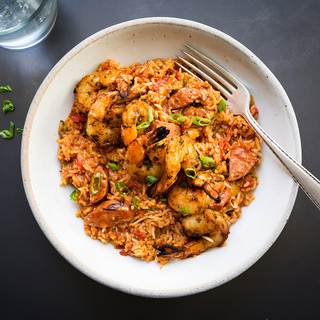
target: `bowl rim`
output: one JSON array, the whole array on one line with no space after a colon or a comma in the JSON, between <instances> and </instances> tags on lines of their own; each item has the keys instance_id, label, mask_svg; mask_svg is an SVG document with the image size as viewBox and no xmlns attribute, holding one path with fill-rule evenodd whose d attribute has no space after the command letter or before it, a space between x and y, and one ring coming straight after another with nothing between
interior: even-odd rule
<instances>
[{"instance_id":1,"label":"bowl rim","mask_svg":"<svg viewBox=\"0 0 320 320\"><path fill-rule=\"evenodd\" d=\"M293 131L296 138L295 144L296 156L295 158L300 164L302 159L301 142L297 120L290 101L285 91L278 80L259 58L256 57L252 52L239 42L221 31L198 22L184 19L169 17L152 17L132 20L114 25L97 32L82 41L61 58L51 70L43 81L36 93L32 101L25 121L21 147L21 167L23 184L29 205L36 220L44 234L59 253L72 265L77 269L89 277L98 282L112 288L132 295L156 298L166 298L177 297L195 294L201 292L217 287L233 279L253 265L272 245L279 236L287 221L290 215L296 199L298 189L298 185L294 182L291 192L290 197L282 218L276 229L266 242L254 256L243 264L226 275L214 280L208 282L201 286L196 286L179 289L161 290L157 291L137 288L103 277L97 272L89 268L64 247L46 222L37 203L35 195L32 188L29 170L29 143L32 123L38 107L41 100L52 80L59 72L69 60L82 50L92 43L107 35L124 29L141 25L159 24L180 26L198 30L207 33L228 43L250 59L263 73L267 75L270 82L288 107L286 109L290 115Z\"/></svg>"}]
</instances>

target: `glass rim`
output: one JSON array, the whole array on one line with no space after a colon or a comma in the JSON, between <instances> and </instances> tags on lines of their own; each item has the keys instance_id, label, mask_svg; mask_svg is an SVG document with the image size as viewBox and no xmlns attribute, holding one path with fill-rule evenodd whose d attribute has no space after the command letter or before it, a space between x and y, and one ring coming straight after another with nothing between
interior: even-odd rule
<instances>
[{"instance_id":1,"label":"glass rim","mask_svg":"<svg viewBox=\"0 0 320 320\"><path fill-rule=\"evenodd\" d=\"M42 9L44 6L49 0L43 0L39 6L32 15L25 20L19 24L15 26L8 29L2 30L0 30L0 36L7 35L17 31L21 29L27 25Z\"/></svg>"}]
</instances>

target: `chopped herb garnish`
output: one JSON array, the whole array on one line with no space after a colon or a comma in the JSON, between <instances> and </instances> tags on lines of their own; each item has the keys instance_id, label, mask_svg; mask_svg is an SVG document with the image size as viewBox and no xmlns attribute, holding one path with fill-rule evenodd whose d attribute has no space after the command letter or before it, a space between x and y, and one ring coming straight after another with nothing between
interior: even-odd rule
<instances>
[{"instance_id":1,"label":"chopped herb garnish","mask_svg":"<svg viewBox=\"0 0 320 320\"><path fill-rule=\"evenodd\" d=\"M159 180L155 177L150 175L151 176L148 176L145 178L148 182L147 186L149 187L151 186Z\"/></svg>"},{"instance_id":2,"label":"chopped herb garnish","mask_svg":"<svg viewBox=\"0 0 320 320\"><path fill-rule=\"evenodd\" d=\"M167 200L167 198L163 198L159 199L161 202L166 202Z\"/></svg>"},{"instance_id":3,"label":"chopped herb garnish","mask_svg":"<svg viewBox=\"0 0 320 320\"><path fill-rule=\"evenodd\" d=\"M251 175L256 181L258 179L256 175L252 174Z\"/></svg>"},{"instance_id":4,"label":"chopped herb garnish","mask_svg":"<svg viewBox=\"0 0 320 320\"><path fill-rule=\"evenodd\" d=\"M193 179L195 179L197 174L195 169L193 168L186 168L185 170L185 174L189 177Z\"/></svg>"},{"instance_id":5,"label":"chopped herb garnish","mask_svg":"<svg viewBox=\"0 0 320 320\"><path fill-rule=\"evenodd\" d=\"M70 194L70 200L77 201L78 195L79 195L79 191L80 190L76 189Z\"/></svg>"},{"instance_id":6,"label":"chopped herb garnish","mask_svg":"<svg viewBox=\"0 0 320 320\"><path fill-rule=\"evenodd\" d=\"M101 187L101 175L99 172L95 174L92 181L91 186L91 193L94 194L98 193ZM94 186L95 179L98 179L98 189L95 189Z\"/></svg>"},{"instance_id":7,"label":"chopped herb garnish","mask_svg":"<svg viewBox=\"0 0 320 320\"><path fill-rule=\"evenodd\" d=\"M10 102L12 101L7 100L3 100L2 102L3 106L3 109L2 109L4 113L10 112L14 111L14 107L12 103Z\"/></svg>"},{"instance_id":8,"label":"chopped herb garnish","mask_svg":"<svg viewBox=\"0 0 320 320\"><path fill-rule=\"evenodd\" d=\"M197 220L198 223L202 222L201 221L201 219Z\"/></svg>"},{"instance_id":9,"label":"chopped herb garnish","mask_svg":"<svg viewBox=\"0 0 320 320\"><path fill-rule=\"evenodd\" d=\"M4 130L0 132L0 136L5 139L12 139L14 136L14 123L12 122L10 122L10 129L8 130Z\"/></svg>"},{"instance_id":10,"label":"chopped herb garnish","mask_svg":"<svg viewBox=\"0 0 320 320\"><path fill-rule=\"evenodd\" d=\"M4 86L0 87L0 92L11 92L12 90L8 84L7 86L3 87Z\"/></svg>"},{"instance_id":11,"label":"chopped herb garnish","mask_svg":"<svg viewBox=\"0 0 320 320\"><path fill-rule=\"evenodd\" d=\"M120 194L124 196L124 195L128 195L130 191L130 189L126 186L124 182L120 181L121 182L116 182L115 185L117 190ZM120 185L126 192L121 191L120 187L118 186Z\"/></svg>"},{"instance_id":12,"label":"chopped herb garnish","mask_svg":"<svg viewBox=\"0 0 320 320\"><path fill-rule=\"evenodd\" d=\"M218 111L221 112L225 110L226 106L226 101L223 99L221 99L218 105Z\"/></svg>"},{"instance_id":13,"label":"chopped herb garnish","mask_svg":"<svg viewBox=\"0 0 320 320\"><path fill-rule=\"evenodd\" d=\"M188 84L189 80L186 78L184 78L183 81L183 86L186 86Z\"/></svg>"},{"instance_id":14,"label":"chopped herb garnish","mask_svg":"<svg viewBox=\"0 0 320 320\"><path fill-rule=\"evenodd\" d=\"M153 110L151 106L148 110L149 120L150 121L146 121L137 126L137 130L139 130L149 127L154 118L153 117Z\"/></svg>"},{"instance_id":15,"label":"chopped herb garnish","mask_svg":"<svg viewBox=\"0 0 320 320\"><path fill-rule=\"evenodd\" d=\"M177 123L181 123L185 121L185 117L179 114L172 114L168 116L170 117L169 118L173 121Z\"/></svg>"},{"instance_id":16,"label":"chopped herb garnish","mask_svg":"<svg viewBox=\"0 0 320 320\"><path fill-rule=\"evenodd\" d=\"M204 127L210 125L211 121L210 119L206 118L193 117L193 120L192 120L195 125L196 123L196 125Z\"/></svg>"},{"instance_id":17,"label":"chopped herb garnish","mask_svg":"<svg viewBox=\"0 0 320 320\"><path fill-rule=\"evenodd\" d=\"M186 206L180 209L180 213L184 216L187 216L190 212L188 207Z\"/></svg>"},{"instance_id":18,"label":"chopped herb garnish","mask_svg":"<svg viewBox=\"0 0 320 320\"><path fill-rule=\"evenodd\" d=\"M21 134L23 134L23 129L19 128L16 128L16 131Z\"/></svg>"},{"instance_id":19,"label":"chopped herb garnish","mask_svg":"<svg viewBox=\"0 0 320 320\"><path fill-rule=\"evenodd\" d=\"M133 197L134 203L134 205L139 211L141 208L140 204L137 198Z\"/></svg>"},{"instance_id":20,"label":"chopped herb garnish","mask_svg":"<svg viewBox=\"0 0 320 320\"><path fill-rule=\"evenodd\" d=\"M115 171L118 171L119 169L119 167L114 163L108 163L109 168L110 168Z\"/></svg>"},{"instance_id":21,"label":"chopped herb garnish","mask_svg":"<svg viewBox=\"0 0 320 320\"><path fill-rule=\"evenodd\" d=\"M213 158L209 157L205 157L201 155L199 155L199 157L204 167L210 168L214 168L218 165L216 165Z\"/></svg>"},{"instance_id":22,"label":"chopped herb garnish","mask_svg":"<svg viewBox=\"0 0 320 320\"><path fill-rule=\"evenodd\" d=\"M60 120L61 127L60 127L59 131L59 135L61 135L65 133L68 129L68 126L64 125L64 121L62 120Z\"/></svg>"}]
</instances>

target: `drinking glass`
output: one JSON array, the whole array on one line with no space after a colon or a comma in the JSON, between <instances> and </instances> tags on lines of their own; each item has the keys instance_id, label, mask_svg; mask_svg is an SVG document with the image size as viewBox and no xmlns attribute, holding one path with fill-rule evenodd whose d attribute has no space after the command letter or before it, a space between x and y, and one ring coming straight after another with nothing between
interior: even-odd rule
<instances>
[{"instance_id":1,"label":"drinking glass","mask_svg":"<svg viewBox=\"0 0 320 320\"><path fill-rule=\"evenodd\" d=\"M9 49L24 49L35 45L42 41L51 31L55 23L58 10L57 0L0 0L0 46Z\"/></svg>"}]
</instances>

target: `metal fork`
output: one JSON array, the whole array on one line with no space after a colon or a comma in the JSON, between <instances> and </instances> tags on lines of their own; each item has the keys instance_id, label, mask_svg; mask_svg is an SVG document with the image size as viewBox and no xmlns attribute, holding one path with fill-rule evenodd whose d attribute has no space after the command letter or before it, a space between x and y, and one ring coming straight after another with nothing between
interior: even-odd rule
<instances>
[{"instance_id":1,"label":"metal fork","mask_svg":"<svg viewBox=\"0 0 320 320\"><path fill-rule=\"evenodd\" d=\"M253 129L262 139L285 167L294 180L298 183L301 188L313 202L319 210L320 208L320 181L294 159L269 136L254 119L250 112L249 106L250 104L250 94L245 86L229 72L214 61L189 45L185 44L187 48L200 58L209 64L213 68L210 68L201 61L189 53L183 50L180 50L195 63L208 73L204 72L185 59L177 55L178 58L218 89L227 101L228 108L233 114L240 115L248 122ZM180 63L176 62L183 70L194 76L198 77ZM214 78L207 75L211 74Z\"/></svg>"}]
</instances>

